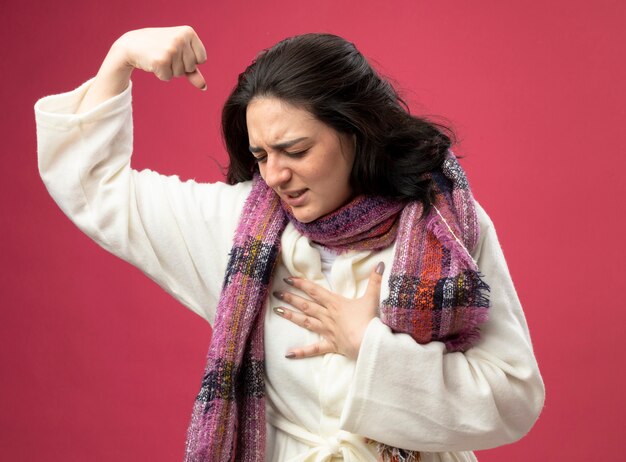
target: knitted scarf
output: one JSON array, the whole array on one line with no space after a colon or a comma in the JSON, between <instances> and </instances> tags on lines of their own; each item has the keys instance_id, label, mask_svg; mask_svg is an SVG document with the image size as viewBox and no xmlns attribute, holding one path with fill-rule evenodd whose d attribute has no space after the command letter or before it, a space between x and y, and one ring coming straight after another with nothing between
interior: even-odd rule
<instances>
[{"instance_id":1,"label":"knitted scarf","mask_svg":"<svg viewBox=\"0 0 626 462\"><path fill-rule=\"evenodd\" d=\"M479 231L473 198L464 173L453 154L449 153L441 169L431 173L437 195L429 213L423 216L423 205L418 202L403 203L388 198L360 196L333 213L307 224L296 221L274 192L256 175L237 228L216 313L211 344L200 391L195 401L187 439L185 462L256 462L264 460L265 446L264 355L264 311L280 246L281 235L288 221L313 241L335 250L365 249L380 250L396 242L396 250L389 280L389 295L380 306L380 319L396 332L408 333L419 343L443 341L449 351L464 351L478 340L478 325L486 320L489 303L487 295L488 287L482 280L476 264L469 253L476 245ZM380 460L419 460L419 453L379 444Z\"/></svg>"}]
</instances>

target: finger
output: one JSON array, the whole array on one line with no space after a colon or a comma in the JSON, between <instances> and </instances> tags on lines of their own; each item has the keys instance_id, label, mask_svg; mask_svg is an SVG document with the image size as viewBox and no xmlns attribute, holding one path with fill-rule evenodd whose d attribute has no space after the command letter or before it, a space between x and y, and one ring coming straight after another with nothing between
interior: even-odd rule
<instances>
[{"instance_id":1,"label":"finger","mask_svg":"<svg viewBox=\"0 0 626 462\"><path fill-rule=\"evenodd\" d=\"M303 347L290 350L285 356L286 358L291 359L298 359L317 356L325 354L334 352L332 345L328 342L320 342L315 344L314 344Z\"/></svg>"},{"instance_id":2,"label":"finger","mask_svg":"<svg viewBox=\"0 0 626 462\"><path fill-rule=\"evenodd\" d=\"M377 302L380 297L381 288L382 284L382 277L384 270L384 263L380 261L372 271L369 278L368 283L365 294L366 297L376 298Z\"/></svg>"},{"instance_id":3,"label":"finger","mask_svg":"<svg viewBox=\"0 0 626 462\"><path fill-rule=\"evenodd\" d=\"M323 324L317 319L310 316L305 315L296 311L290 310L282 306L273 308L273 311L280 316L292 322L297 325L306 329L313 332L321 334L323 329Z\"/></svg>"},{"instance_id":4,"label":"finger","mask_svg":"<svg viewBox=\"0 0 626 462\"><path fill-rule=\"evenodd\" d=\"M188 73L187 72L186 77L191 84L198 88L202 90L206 90L207 87L206 82L203 76L197 68L194 72Z\"/></svg>"},{"instance_id":5,"label":"finger","mask_svg":"<svg viewBox=\"0 0 626 462\"><path fill-rule=\"evenodd\" d=\"M189 43L186 43L183 50L182 54L182 58L184 67L186 73L190 73L196 70L197 60L196 62L196 57Z\"/></svg>"},{"instance_id":6,"label":"finger","mask_svg":"<svg viewBox=\"0 0 626 462\"><path fill-rule=\"evenodd\" d=\"M195 32L192 35L190 42L191 47L196 57L196 62L200 64L206 62L207 58L206 50L202 42L199 38Z\"/></svg>"},{"instance_id":7,"label":"finger","mask_svg":"<svg viewBox=\"0 0 626 462\"><path fill-rule=\"evenodd\" d=\"M185 74L185 65L183 60L183 56L182 52L179 52L172 56L172 68L173 74L175 77L179 77Z\"/></svg>"},{"instance_id":8,"label":"finger","mask_svg":"<svg viewBox=\"0 0 626 462\"><path fill-rule=\"evenodd\" d=\"M302 313L320 320L327 312L326 308L312 301L291 293L277 291L272 294L280 300L290 304L302 312Z\"/></svg>"},{"instance_id":9,"label":"finger","mask_svg":"<svg viewBox=\"0 0 626 462\"><path fill-rule=\"evenodd\" d=\"M306 293L311 298L322 306L327 306L328 303L332 301L332 293L319 285L305 279L291 277L283 279L286 283Z\"/></svg>"},{"instance_id":10,"label":"finger","mask_svg":"<svg viewBox=\"0 0 626 462\"><path fill-rule=\"evenodd\" d=\"M157 77L158 78L163 81L169 81L172 79L173 73L171 67L172 66L160 65L154 72L154 73Z\"/></svg>"}]
</instances>

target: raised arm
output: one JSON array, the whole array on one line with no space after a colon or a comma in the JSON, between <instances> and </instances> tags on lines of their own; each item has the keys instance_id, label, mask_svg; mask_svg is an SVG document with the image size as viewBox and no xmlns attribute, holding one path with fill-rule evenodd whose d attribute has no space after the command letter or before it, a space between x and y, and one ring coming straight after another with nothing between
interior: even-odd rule
<instances>
[{"instance_id":1,"label":"raised arm","mask_svg":"<svg viewBox=\"0 0 626 462\"><path fill-rule=\"evenodd\" d=\"M40 174L52 197L71 220L84 232L105 249L136 266L194 312L212 322L237 218L248 190L248 185L200 184L193 181L182 182L175 176L164 176L150 170L136 171L130 165L133 142L130 71L135 68L151 69L161 78L166 79L190 69L189 77L198 86L204 85L201 75L188 61L190 51L200 46L194 44L197 38L189 27L161 29L145 29L124 34L112 47L96 77L70 92L41 99L35 106ZM159 50L167 49L167 59L159 59L163 54L145 49L148 45ZM193 59L196 64L203 59L204 50L201 46L202 56ZM142 62L135 57L151 55ZM193 34L193 39L180 39Z\"/></svg>"}]
</instances>

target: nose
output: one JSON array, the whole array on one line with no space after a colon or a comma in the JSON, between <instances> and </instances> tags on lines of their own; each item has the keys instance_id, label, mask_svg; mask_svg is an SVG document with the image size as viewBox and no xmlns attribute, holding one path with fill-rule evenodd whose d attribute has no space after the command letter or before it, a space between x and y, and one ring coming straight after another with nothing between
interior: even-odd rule
<instances>
[{"instance_id":1,"label":"nose","mask_svg":"<svg viewBox=\"0 0 626 462\"><path fill-rule=\"evenodd\" d=\"M276 189L287 184L291 177L291 171L286 163L279 155L269 154L268 155L265 163L260 164L260 172L267 185L272 189Z\"/></svg>"}]
</instances>

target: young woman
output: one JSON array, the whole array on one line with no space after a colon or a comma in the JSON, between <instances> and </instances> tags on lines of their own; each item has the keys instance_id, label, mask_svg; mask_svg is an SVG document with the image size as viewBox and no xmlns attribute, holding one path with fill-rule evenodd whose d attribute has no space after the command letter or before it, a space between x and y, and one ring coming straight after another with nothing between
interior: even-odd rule
<instances>
[{"instance_id":1,"label":"young woman","mask_svg":"<svg viewBox=\"0 0 626 462\"><path fill-rule=\"evenodd\" d=\"M131 30L115 42L95 78L71 92L47 97L36 103L40 173L52 196L72 221L104 248L135 265L184 304L210 322L214 330L204 377L194 406L185 455L187 461L331 461L419 460L424 461L475 461L472 450L499 446L519 439L532 427L543 405L544 391L525 321L491 221L472 196L465 175L450 149L451 139L442 128L408 114L392 86L380 77L352 44L334 35L309 34L286 39L260 54L242 74L223 108L223 134L230 159L227 183L203 184L132 169L131 73L135 68L154 73L162 80L183 76L201 90L206 84L198 66L207 60L204 46L191 27Z\"/></svg>"}]
</instances>

